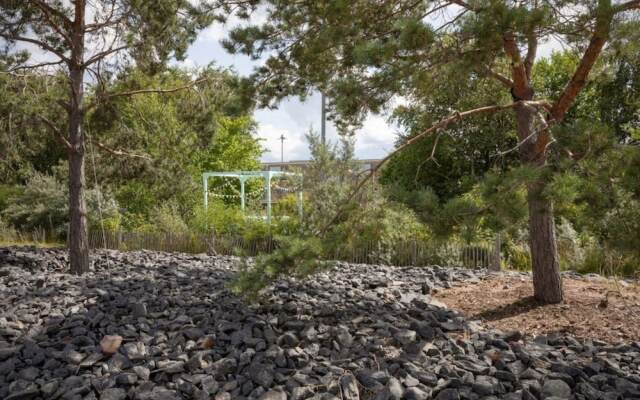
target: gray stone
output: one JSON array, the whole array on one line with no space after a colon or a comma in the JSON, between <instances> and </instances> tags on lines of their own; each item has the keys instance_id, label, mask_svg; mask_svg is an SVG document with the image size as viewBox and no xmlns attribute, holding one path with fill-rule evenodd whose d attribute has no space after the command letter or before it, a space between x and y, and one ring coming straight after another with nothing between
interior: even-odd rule
<instances>
[{"instance_id":1,"label":"gray stone","mask_svg":"<svg viewBox=\"0 0 640 400\"><path fill-rule=\"evenodd\" d=\"M141 317L146 317L148 313L147 314L147 309L146 304L138 302L136 302L131 304L131 311L134 317L138 318Z\"/></svg>"},{"instance_id":2,"label":"gray stone","mask_svg":"<svg viewBox=\"0 0 640 400\"><path fill-rule=\"evenodd\" d=\"M133 343L125 343L122 347L124 353L129 359L133 361L140 360L145 358L147 354L145 345L141 342L135 342Z\"/></svg>"},{"instance_id":3,"label":"gray stone","mask_svg":"<svg viewBox=\"0 0 640 400\"><path fill-rule=\"evenodd\" d=\"M280 391L270 390L262 394L259 398L259 400L287 400L287 397L285 393Z\"/></svg>"},{"instance_id":4,"label":"gray stone","mask_svg":"<svg viewBox=\"0 0 640 400\"><path fill-rule=\"evenodd\" d=\"M253 382L265 388L269 388L273 382L274 378L274 375L271 367L261 364L253 364L249 366L249 376Z\"/></svg>"},{"instance_id":5,"label":"gray stone","mask_svg":"<svg viewBox=\"0 0 640 400\"><path fill-rule=\"evenodd\" d=\"M402 330L394 334L394 338L402 345L406 345L416 340L416 332L412 330Z\"/></svg>"},{"instance_id":6,"label":"gray stone","mask_svg":"<svg viewBox=\"0 0 640 400\"><path fill-rule=\"evenodd\" d=\"M387 383L387 387L389 392L389 399L396 400L400 400L404 394L404 390L399 380L395 378L391 377Z\"/></svg>"},{"instance_id":7,"label":"gray stone","mask_svg":"<svg viewBox=\"0 0 640 400\"><path fill-rule=\"evenodd\" d=\"M442 390L438 393L434 399L435 400L460 400L460 395L457 389L451 388L447 388Z\"/></svg>"},{"instance_id":8,"label":"gray stone","mask_svg":"<svg viewBox=\"0 0 640 400\"><path fill-rule=\"evenodd\" d=\"M553 397L564 399L569 399L571 396L571 389L569 385L561 380L557 380L549 379L544 382L542 389L542 393L543 399L547 399Z\"/></svg>"},{"instance_id":9,"label":"gray stone","mask_svg":"<svg viewBox=\"0 0 640 400\"><path fill-rule=\"evenodd\" d=\"M431 395L430 391L426 391L421 389L417 387L411 387L406 390L404 394L404 398L408 400L425 400L430 399Z\"/></svg>"},{"instance_id":10,"label":"gray stone","mask_svg":"<svg viewBox=\"0 0 640 400\"><path fill-rule=\"evenodd\" d=\"M357 381L353 375L348 374L343 376L340 380L340 384L342 396L346 400L358 400L360 399Z\"/></svg>"},{"instance_id":11,"label":"gray stone","mask_svg":"<svg viewBox=\"0 0 640 400\"><path fill-rule=\"evenodd\" d=\"M122 400L126 399L126 392L124 389L120 388L109 388L104 390L103 390L99 398L101 400Z\"/></svg>"}]
</instances>

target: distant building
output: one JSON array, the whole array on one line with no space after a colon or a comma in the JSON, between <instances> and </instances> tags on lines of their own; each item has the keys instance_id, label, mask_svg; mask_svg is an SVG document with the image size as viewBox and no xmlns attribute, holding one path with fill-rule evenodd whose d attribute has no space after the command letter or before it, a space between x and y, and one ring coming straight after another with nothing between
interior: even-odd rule
<instances>
[{"instance_id":1,"label":"distant building","mask_svg":"<svg viewBox=\"0 0 640 400\"><path fill-rule=\"evenodd\" d=\"M309 165L312 161L310 160L291 160L293 161L281 162L267 162L261 164L263 170L268 171L289 171L293 169L301 170L304 174L304 171ZM377 166L381 161L381 159L363 159L359 160L355 160L360 166L359 172L369 171Z\"/></svg>"}]
</instances>

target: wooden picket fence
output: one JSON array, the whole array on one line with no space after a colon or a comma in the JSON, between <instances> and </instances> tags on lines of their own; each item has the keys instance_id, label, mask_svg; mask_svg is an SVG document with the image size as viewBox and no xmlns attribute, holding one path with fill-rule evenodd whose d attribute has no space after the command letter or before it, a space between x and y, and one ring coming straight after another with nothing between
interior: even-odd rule
<instances>
[{"instance_id":1,"label":"wooden picket fence","mask_svg":"<svg viewBox=\"0 0 640 400\"><path fill-rule=\"evenodd\" d=\"M500 262L499 241L491 242L487 241L471 243L428 241L415 239L393 243L368 242L360 246L336 250L331 259L353 263L380 264L402 266L420 266L431 265L458 266L470 268L496 268ZM137 250L151 250L156 251L255 256L261 253L268 253L274 250L279 244L271 237L248 239L239 236L221 235L174 234L114 231L106 232L96 230L89 233L89 243L91 248L104 248L124 251Z\"/></svg>"}]
</instances>

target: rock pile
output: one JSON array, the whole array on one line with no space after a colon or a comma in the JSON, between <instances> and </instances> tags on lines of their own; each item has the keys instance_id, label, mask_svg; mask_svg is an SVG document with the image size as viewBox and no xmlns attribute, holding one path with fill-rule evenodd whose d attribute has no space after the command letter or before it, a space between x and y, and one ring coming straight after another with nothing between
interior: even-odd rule
<instances>
[{"instance_id":1,"label":"rock pile","mask_svg":"<svg viewBox=\"0 0 640 400\"><path fill-rule=\"evenodd\" d=\"M94 271L79 277L60 273L66 263L63 251L9 248L0 251L0 399L101 399L105 400L226 399L488 399L640 399L640 343L613 345L595 341L580 342L569 337L539 337L533 342L524 342L518 332L503 333L485 330L431 299L430 293L459 281L471 284L484 278L486 272L443 268L404 268L341 264L304 282L282 281L267 290L262 305L248 305L225 288L235 271L231 258L145 252L122 253L103 251L94 255Z\"/></svg>"}]
</instances>

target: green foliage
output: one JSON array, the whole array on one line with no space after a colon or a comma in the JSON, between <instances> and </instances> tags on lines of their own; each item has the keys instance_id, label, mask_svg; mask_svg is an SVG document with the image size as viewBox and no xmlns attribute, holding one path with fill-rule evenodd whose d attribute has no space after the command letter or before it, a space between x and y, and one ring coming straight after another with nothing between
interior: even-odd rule
<instances>
[{"instance_id":1,"label":"green foliage","mask_svg":"<svg viewBox=\"0 0 640 400\"><path fill-rule=\"evenodd\" d=\"M178 210L178 206L176 204L168 203L153 208L150 213L150 221L153 221L154 231L167 234L178 235L183 235L188 234L190 230L187 224L183 219Z\"/></svg>"},{"instance_id":2,"label":"green foliage","mask_svg":"<svg viewBox=\"0 0 640 400\"><path fill-rule=\"evenodd\" d=\"M303 187L307 200L304 205L304 220L305 228L309 231L318 231L324 229L331 221L338 211L342 207L350 193L352 188L356 181L355 171L357 167L353 157L353 142L346 137L336 144L328 143L323 145L318 134L311 131L306 135L312 160L304 171Z\"/></svg>"},{"instance_id":3,"label":"green foliage","mask_svg":"<svg viewBox=\"0 0 640 400\"><path fill-rule=\"evenodd\" d=\"M9 199L18 195L23 191L23 187L18 185L0 185L0 214L7 207L9 203Z\"/></svg>"},{"instance_id":4,"label":"green foliage","mask_svg":"<svg viewBox=\"0 0 640 400\"><path fill-rule=\"evenodd\" d=\"M126 148L130 153L147 156L149 158L114 158L95 149L98 180L116 188L117 198L124 208L124 228L129 229L153 229L150 211L159 204L171 202L182 220L187 221L192 218L201 201L201 173L205 171L252 170L259 166L258 159L262 151L259 141L254 137L255 123L248 115L250 108L238 98L237 78L226 70L206 69L198 74L211 80L198 85L197 91L184 91L169 95L153 94L126 99L117 99L101 107L90 116L91 133L112 148ZM189 71L173 69L150 77L137 70L130 70L113 83L113 91L135 90L141 87L181 86L192 80ZM249 182L246 189L251 192L257 183ZM214 187L217 183L213 179L210 183Z\"/></svg>"},{"instance_id":5,"label":"green foliage","mask_svg":"<svg viewBox=\"0 0 640 400\"><path fill-rule=\"evenodd\" d=\"M65 238L68 227L68 188L66 184L54 176L34 173L28 181L24 189L9 197L7 201L7 206L2 212L3 218L15 228L29 233L37 230L45 230L59 239ZM87 207L91 215L90 223L93 227L99 225L99 216L101 215L105 218L117 218L118 212L117 203L107 194L93 189L87 191Z\"/></svg>"},{"instance_id":6,"label":"green foliage","mask_svg":"<svg viewBox=\"0 0 640 400\"><path fill-rule=\"evenodd\" d=\"M357 205L350 209L345 218L330 229L325 238L325 245L332 254L353 254L370 248L373 243L379 248L372 253L369 262L391 262L390 253L394 246L411 241L424 239L431 234L418 219L414 212L402 204L391 201L381 188L375 187L365 191L358 200Z\"/></svg>"},{"instance_id":7,"label":"green foliage","mask_svg":"<svg viewBox=\"0 0 640 400\"><path fill-rule=\"evenodd\" d=\"M245 221L245 217L239 207L226 205L223 201L216 200L212 201L210 199L207 210L202 206L198 206L195 210L193 218L190 223L194 230L201 233L232 234L240 234Z\"/></svg>"},{"instance_id":8,"label":"green foliage","mask_svg":"<svg viewBox=\"0 0 640 400\"><path fill-rule=\"evenodd\" d=\"M295 237L289 236L285 237L277 236L275 239L278 244L277 249L269 254L262 254L252 260L245 258L241 264L239 274L231 285L233 291L239 294L243 294L254 299L258 297L261 290L281 277L286 276L298 278L303 278L329 265L329 263L321 261L323 253L322 242L318 237Z\"/></svg>"},{"instance_id":9,"label":"green foliage","mask_svg":"<svg viewBox=\"0 0 640 400\"><path fill-rule=\"evenodd\" d=\"M67 83L62 76L40 76L36 75L27 79L22 79L6 74L0 74L0 116L0 146L2 153L0 160L0 181L4 183L23 184L33 171L51 174L54 168L66 155L63 147L59 145L47 122L55 120L58 127L63 132L66 128L66 124L60 118L62 111L52 106L63 94L67 87ZM10 66L0 63L0 71Z\"/></svg>"}]
</instances>

